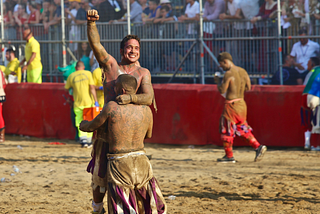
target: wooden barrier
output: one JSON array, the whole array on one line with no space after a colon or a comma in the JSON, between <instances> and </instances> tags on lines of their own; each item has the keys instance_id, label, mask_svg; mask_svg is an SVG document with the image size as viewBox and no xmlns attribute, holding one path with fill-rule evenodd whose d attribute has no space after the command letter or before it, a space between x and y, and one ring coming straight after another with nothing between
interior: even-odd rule
<instances>
[{"instance_id":1,"label":"wooden barrier","mask_svg":"<svg viewBox=\"0 0 320 214\"><path fill-rule=\"evenodd\" d=\"M175 144L204 145L209 144L221 145L219 130L219 120L224 104L224 99L219 93L215 85L183 84L155 84L154 87L158 110L154 115L153 137L146 141L152 143ZM66 92L62 83L44 83L42 84L11 84L6 88L7 100L3 106L3 112L6 125L6 133L17 134L46 138L74 139L75 129L71 124L70 107L63 97ZM248 123L253 127L253 133L259 142L268 146L289 147L302 147L304 143L304 136L300 119L300 105L303 86L253 86L253 89L245 94L245 98L248 108ZM234 146L244 146L247 145L236 138Z\"/></svg>"}]
</instances>

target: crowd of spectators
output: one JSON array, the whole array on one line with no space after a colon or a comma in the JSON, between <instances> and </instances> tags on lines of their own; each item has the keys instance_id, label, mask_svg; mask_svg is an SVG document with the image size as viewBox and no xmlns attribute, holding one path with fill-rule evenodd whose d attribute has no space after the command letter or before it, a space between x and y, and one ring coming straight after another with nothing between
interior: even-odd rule
<instances>
[{"instance_id":1,"label":"crowd of spectators","mask_svg":"<svg viewBox=\"0 0 320 214\"><path fill-rule=\"evenodd\" d=\"M253 24L260 20L271 19L276 17L277 1L273 0L206 0L203 5L204 9L204 21L232 19L248 19ZM34 24L42 23L46 29L52 25L59 24L61 17L61 0L4 0L4 24L10 26L21 26L25 23ZM199 5L198 1L190 0L170 2L173 0L129 0L131 9L130 17L132 22L153 22L156 17L160 17L160 9L163 5L169 7L168 17L173 16L180 17L178 21L195 20L199 19L199 12L194 12L190 13L194 8L198 9ZM126 13L126 0L64 0L64 4L65 12L68 16L67 23L77 24L81 24L85 23L86 17L86 11L90 9L97 9L100 15L100 22L106 22L125 21ZM320 4L317 0L281 0L282 17L281 19L283 28L286 29L292 25L307 26L311 17L318 19L320 18L319 10Z\"/></svg>"}]
</instances>

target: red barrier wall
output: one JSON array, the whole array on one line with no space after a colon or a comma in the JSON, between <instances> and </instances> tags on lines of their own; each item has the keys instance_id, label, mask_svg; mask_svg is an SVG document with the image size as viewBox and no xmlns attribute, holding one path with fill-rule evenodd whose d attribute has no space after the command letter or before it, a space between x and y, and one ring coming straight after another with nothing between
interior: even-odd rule
<instances>
[{"instance_id":1,"label":"red barrier wall","mask_svg":"<svg viewBox=\"0 0 320 214\"><path fill-rule=\"evenodd\" d=\"M219 133L219 120L224 104L224 100L217 90L216 85L162 84L154 84L156 100L158 107L158 112L154 114L154 122L153 137L146 141L152 143L204 145L209 144L222 145ZM42 84L11 84L6 87L7 99L3 107L7 133L28 135L36 137L74 139L75 131L71 124L70 108L68 104L65 105L65 101L62 95L66 93L61 83L46 83ZM253 128L253 133L260 142L268 146L303 147L304 136L300 120L300 110L301 96L304 86L253 86L252 90L246 93L245 98L248 108L248 122ZM238 139L235 142L235 146L242 146L247 145Z\"/></svg>"},{"instance_id":2,"label":"red barrier wall","mask_svg":"<svg viewBox=\"0 0 320 214\"><path fill-rule=\"evenodd\" d=\"M7 101L3 105L3 112L6 128L6 133L27 135L42 138L74 139L75 135L75 130L72 126L70 114L70 106L65 101L62 95L67 94L64 88L64 84L58 83L44 83L42 84L27 83L7 85L5 92Z\"/></svg>"}]
</instances>

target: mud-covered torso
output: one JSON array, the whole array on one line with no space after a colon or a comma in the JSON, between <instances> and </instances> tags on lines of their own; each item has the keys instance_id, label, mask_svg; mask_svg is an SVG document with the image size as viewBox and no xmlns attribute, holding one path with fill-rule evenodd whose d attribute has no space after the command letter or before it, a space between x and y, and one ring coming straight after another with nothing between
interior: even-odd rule
<instances>
[{"instance_id":1,"label":"mud-covered torso","mask_svg":"<svg viewBox=\"0 0 320 214\"><path fill-rule=\"evenodd\" d=\"M248 74L247 73L243 68L236 66L235 66L231 68L230 71L232 75L230 78L232 78L229 85L227 92L226 97L227 100L231 100L240 98L244 98L244 93L246 86L246 79Z\"/></svg>"},{"instance_id":2,"label":"mud-covered torso","mask_svg":"<svg viewBox=\"0 0 320 214\"><path fill-rule=\"evenodd\" d=\"M108 104L111 108L110 116L107 121L108 127L108 133L109 151L111 153L121 153L135 151L140 150L144 148L144 140L149 127L152 120L152 115L151 111L149 107L144 105L135 105L131 104L125 105L119 105L112 101Z\"/></svg>"},{"instance_id":3,"label":"mud-covered torso","mask_svg":"<svg viewBox=\"0 0 320 214\"><path fill-rule=\"evenodd\" d=\"M117 96L117 95L114 90L115 82L118 76L122 74L129 74L133 76L137 79L138 86L136 87L138 88L137 93L140 93L140 90L139 90L143 76L145 75L144 68L136 66L136 67L137 68L130 72L126 72L122 67L123 66L119 65L115 68L110 71L109 72L107 68L103 68L103 75L102 79L104 80L103 85L104 83L104 95L105 103L109 103L108 102L113 100L114 101Z\"/></svg>"}]
</instances>

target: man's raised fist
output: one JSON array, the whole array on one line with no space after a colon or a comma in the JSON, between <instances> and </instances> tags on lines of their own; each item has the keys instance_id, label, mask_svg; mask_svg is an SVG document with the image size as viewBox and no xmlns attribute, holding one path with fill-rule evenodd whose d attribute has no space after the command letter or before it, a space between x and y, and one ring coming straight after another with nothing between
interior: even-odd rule
<instances>
[{"instance_id":1,"label":"man's raised fist","mask_svg":"<svg viewBox=\"0 0 320 214\"><path fill-rule=\"evenodd\" d=\"M90 21L95 21L99 20L99 18L98 11L96 10L88 10L87 13L87 20Z\"/></svg>"}]
</instances>

